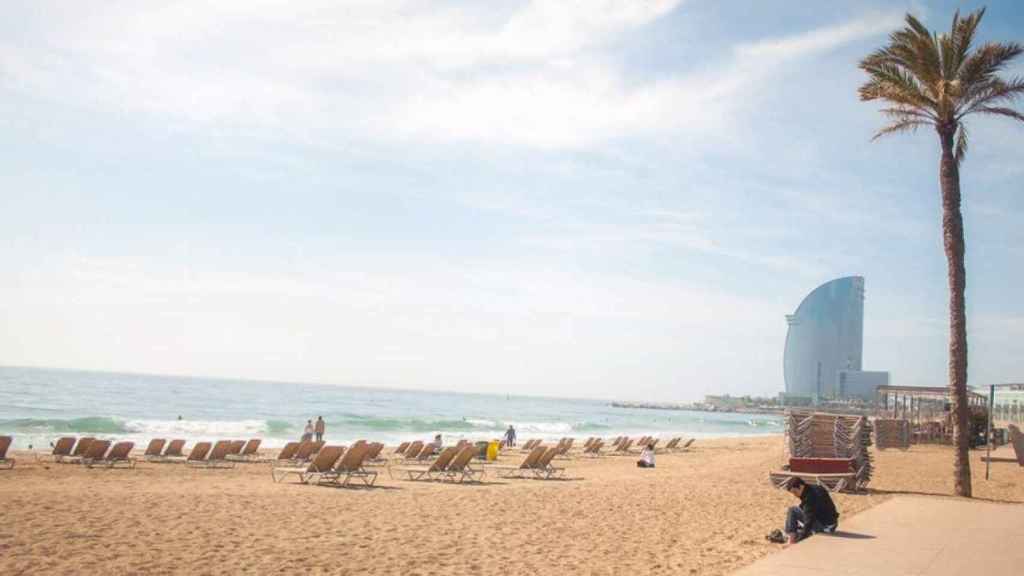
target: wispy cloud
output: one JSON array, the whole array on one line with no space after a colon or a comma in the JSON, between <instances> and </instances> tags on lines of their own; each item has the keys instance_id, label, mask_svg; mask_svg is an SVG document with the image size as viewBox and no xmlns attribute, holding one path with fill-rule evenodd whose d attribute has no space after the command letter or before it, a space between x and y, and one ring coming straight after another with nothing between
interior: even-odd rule
<instances>
[{"instance_id":1,"label":"wispy cloud","mask_svg":"<svg viewBox=\"0 0 1024 576\"><path fill-rule=\"evenodd\" d=\"M762 79L775 68L884 31L894 21L893 15L875 15L799 34L738 45L711 71L644 82L627 81L622 67L608 54L609 46L621 36L642 33L645 26L685 7L680 0L564 2L537 0L505 11L468 5L427 8L415 2L293 3L266 1L199 5L190 3L122 5L102 7L62 6L62 19L55 21L23 6L20 29L8 29L0 41L0 86L41 94L56 100L72 100L173 118L199 128L223 125L259 128L295 138L330 141L332 133L360 134L368 140L466 142L517 145L544 150L582 148L616 139L655 134L728 135L737 120L734 113L757 95Z\"/></svg>"}]
</instances>

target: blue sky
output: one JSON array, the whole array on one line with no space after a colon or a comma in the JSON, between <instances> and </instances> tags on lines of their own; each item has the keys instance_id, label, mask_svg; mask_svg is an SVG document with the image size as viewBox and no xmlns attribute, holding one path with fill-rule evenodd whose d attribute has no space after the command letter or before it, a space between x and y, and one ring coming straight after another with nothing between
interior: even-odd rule
<instances>
[{"instance_id":1,"label":"blue sky","mask_svg":"<svg viewBox=\"0 0 1024 576\"><path fill-rule=\"evenodd\" d=\"M639 2L247 2L153 4L8 2L0 33L0 251L6 281L0 284L0 363L451 390L689 401L711 392L774 394L781 389L785 317L813 287L838 275L866 276L865 369L891 370L894 384L941 385L946 381L947 288L940 233L937 138L928 132L869 142L882 120L873 105L857 102L858 62L912 11L933 28L947 29L953 10L978 6L951 2L831 2L809 10L804 2L661 1ZM1024 379L1024 301L1019 294L1024 243L1021 148L1024 126L974 119L972 148L963 169L967 247L971 384ZM1024 8L1010 1L988 3L983 39L1024 41Z\"/></svg>"}]
</instances>

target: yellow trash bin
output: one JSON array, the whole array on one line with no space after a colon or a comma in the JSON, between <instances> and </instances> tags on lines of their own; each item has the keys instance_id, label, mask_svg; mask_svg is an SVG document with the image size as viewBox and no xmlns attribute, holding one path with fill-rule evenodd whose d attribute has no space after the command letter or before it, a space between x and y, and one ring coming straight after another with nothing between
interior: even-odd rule
<instances>
[{"instance_id":1,"label":"yellow trash bin","mask_svg":"<svg viewBox=\"0 0 1024 576\"><path fill-rule=\"evenodd\" d=\"M487 461L494 461L497 459L499 448L500 443L496 440L492 440L489 444L487 450Z\"/></svg>"}]
</instances>

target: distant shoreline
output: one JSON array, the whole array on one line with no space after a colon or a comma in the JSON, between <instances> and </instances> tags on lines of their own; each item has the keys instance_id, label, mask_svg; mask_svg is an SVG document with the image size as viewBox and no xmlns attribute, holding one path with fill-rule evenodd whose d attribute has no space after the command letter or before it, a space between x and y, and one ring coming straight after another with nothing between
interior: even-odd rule
<instances>
[{"instance_id":1,"label":"distant shoreline","mask_svg":"<svg viewBox=\"0 0 1024 576\"><path fill-rule=\"evenodd\" d=\"M724 413L758 414L763 415L784 415L784 408L753 407L731 408L726 409L710 408L700 405L675 404L671 403L627 402L617 402L610 402L610 406L617 408L625 408L701 412Z\"/></svg>"}]
</instances>

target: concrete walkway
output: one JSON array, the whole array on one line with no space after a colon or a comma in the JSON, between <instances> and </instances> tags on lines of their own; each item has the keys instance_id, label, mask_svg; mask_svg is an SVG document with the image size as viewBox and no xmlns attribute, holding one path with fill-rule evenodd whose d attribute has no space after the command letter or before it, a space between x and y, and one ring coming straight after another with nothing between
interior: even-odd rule
<instances>
[{"instance_id":1,"label":"concrete walkway","mask_svg":"<svg viewBox=\"0 0 1024 576\"><path fill-rule=\"evenodd\" d=\"M1024 505L991 503L950 498L899 496L846 520L841 517L839 531L834 535L816 535L806 541L767 557L735 574L735 576L758 576L771 575L794 576L870 575L877 576L945 575L983 574L994 576L1024 575Z\"/></svg>"}]
</instances>

